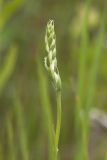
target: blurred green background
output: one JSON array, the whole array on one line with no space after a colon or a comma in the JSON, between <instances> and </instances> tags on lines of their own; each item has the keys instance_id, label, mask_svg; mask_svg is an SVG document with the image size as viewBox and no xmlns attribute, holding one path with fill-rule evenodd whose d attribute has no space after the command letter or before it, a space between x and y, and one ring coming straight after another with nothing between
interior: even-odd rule
<instances>
[{"instance_id":1,"label":"blurred green background","mask_svg":"<svg viewBox=\"0 0 107 160\"><path fill-rule=\"evenodd\" d=\"M55 23L55 28L57 39L57 51L58 65L62 81L62 120L59 155L61 160L71 160L75 151L74 147L75 143L74 122L74 112L76 103L78 76L79 62L81 54L81 35L83 28L83 21L86 9L86 1L78 0L12 0L0 0L0 74L0 160L13 160L17 159L28 160L48 160L48 139L45 126L43 105L41 93L39 71L40 73L38 62L42 68L43 76L47 76L48 91L52 109L54 120L56 119L56 104L54 91L47 74L44 70L44 57L46 55L44 39L46 26L48 19L54 19ZM88 39L89 37L88 47L87 60L85 74L84 93L87 92L90 68L93 60L97 37L100 29L100 25L104 9L106 5L106 0L92 0L89 12L88 25ZM93 98L93 102L91 107L95 107L107 112L107 32L107 18L105 22L106 29L101 49L101 55L96 80L95 93ZM107 143L106 147L101 146L99 150L97 150L96 157L91 160L104 160L99 156L97 156L105 147L107 153ZM104 140L107 139L107 130L106 132ZM101 143L99 141L97 145L98 147ZM103 134L98 132L97 132L97 134Z\"/></svg>"}]
</instances>

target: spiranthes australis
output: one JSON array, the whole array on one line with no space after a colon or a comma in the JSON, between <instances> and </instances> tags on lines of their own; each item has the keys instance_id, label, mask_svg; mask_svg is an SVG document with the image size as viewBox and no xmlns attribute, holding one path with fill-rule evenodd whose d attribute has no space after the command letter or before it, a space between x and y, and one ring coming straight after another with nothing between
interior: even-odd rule
<instances>
[{"instance_id":1,"label":"spiranthes australis","mask_svg":"<svg viewBox=\"0 0 107 160\"><path fill-rule=\"evenodd\" d=\"M54 22L53 20L49 20L49 22L47 24L46 33L45 38L46 50L48 54L46 58L45 56L45 66L47 70L52 78L54 85L55 89L57 90L61 90L61 81L58 68L57 65L56 50L56 37L54 29Z\"/></svg>"},{"instance_id":2,"label":"spiranthes australis","mask_svg":"<svg viewBox=\"0 0 107 160\"><path fill-rule=\"evenodd\" d=\"M57 66L56 49L56 37L54 27L54 22L53 20L49 20L49 22L47 23L45 39L46 50L48 54L46 58L45 56L45 67L49 74L52 79L52 81L54 85L56 92L57 108L57 119L56 126L55 137L56 153L56 158L57 160L58 146L60 133L61 121L61 79L59 73L58 67Z\"/></svg>"}]
</instances>

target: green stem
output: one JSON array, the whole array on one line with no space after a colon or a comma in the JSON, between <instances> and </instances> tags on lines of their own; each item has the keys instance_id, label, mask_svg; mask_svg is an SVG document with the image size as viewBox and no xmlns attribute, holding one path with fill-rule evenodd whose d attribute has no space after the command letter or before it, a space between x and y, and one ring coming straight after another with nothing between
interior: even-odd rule
<instances>
[{"instance_id":1,"label":"green stem","mask_svg":"<svg viewBox=\"0 0 107 160\"><path fill-rule=\"evenodd\" d=\"M15 160L16 159L15 156L15 151L14 138L13 128L10 117L9 118L9 114L7 118L6 116L6 123L7 127L6 125L7 129L8 143L9 156L9 160Z\"/></svg>"},{"instance_id":2,"label":"green stem","mask_svg":"<svg viewBox=\"0 0 107 160\"><path fill-rule=\"evenodd\" d=\"M58 151L58 147L60 134L61 122L61 91L57 91L56 95L57 103L57 117L56 130L55 140L56 144L56 156L57 158Z\"/></svg>"},{"instance_id":3,"label":"green stem","mask_svg":"<svg viewBox=\"0 0 107 160\"><path fill-rule=\"evenodd\" d=\"M51 111L51 106L49 98L48 88L46 76L45 76L43 68L40 62L39 57L37 57L38 74L38 78L39 84L40 87L38 88L40 89L41 101L43 108L44 117L45 125L47 129L49 141L49 160L56 160L55 157L56 159L56 154L55 141L54 130L53 123L53 119Z\"/></svg>"}]
</instances>

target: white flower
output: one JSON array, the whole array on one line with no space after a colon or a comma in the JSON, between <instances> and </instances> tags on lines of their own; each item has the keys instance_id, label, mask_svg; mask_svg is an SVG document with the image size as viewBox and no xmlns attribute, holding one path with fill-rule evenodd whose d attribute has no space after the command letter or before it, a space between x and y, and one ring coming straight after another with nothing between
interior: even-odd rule
<instances>
[{"instance_id":1,"label":"white flower","mask_svg":"<svg viewBox=\"0 0 107 160\"><path fill-rule=\"evenodd\" d=\"M54 21L52 20L50 20L47 24L45 39L46 50L48 54L47 58L46 56L44 60L45 62L45 66L49 73L52 78L54 85L57 90L61 90L61 81L57 65L56 52L56 37L54 29Z\"/></svg>"}]
</instances>

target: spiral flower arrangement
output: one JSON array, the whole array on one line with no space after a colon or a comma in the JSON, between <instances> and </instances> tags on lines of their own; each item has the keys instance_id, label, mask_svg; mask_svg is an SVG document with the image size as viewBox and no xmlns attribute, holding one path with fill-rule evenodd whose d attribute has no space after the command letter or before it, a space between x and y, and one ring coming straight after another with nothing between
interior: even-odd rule
<instances>
[{"instance_id":1,"label":"spiral flower arrangement","mask_svg":"<svg viewBox=\"0 0 107 160\"><path fill-rule=\"evenodd\" d=\"M58 68L57 65L56 50L56 37L54 29L54 22L53 20L49 20L49 22L47 24L46 31L45 40L46 50L48 54L46 58L45 56L45 66L47 70L49 73L49 74L52 78L53 83L55 88L57 89L55 90L61 90L61 81Z\"/></svg>"}]
</instances>

